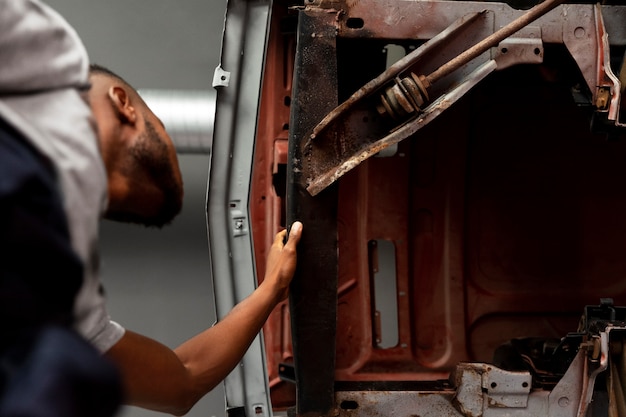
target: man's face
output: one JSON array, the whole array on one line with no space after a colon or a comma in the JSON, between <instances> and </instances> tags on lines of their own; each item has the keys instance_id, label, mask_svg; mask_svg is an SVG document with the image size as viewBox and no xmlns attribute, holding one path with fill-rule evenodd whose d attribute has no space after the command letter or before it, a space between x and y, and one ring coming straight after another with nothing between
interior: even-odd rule
<instances>
[{"instance_id":1,"label":"man's face","mask_svg":"<svg viewBox=\"0 0 626 417\"><path fill-rule=\"evenodd\" d=\"M161 227L171 222L182 208L183 189L182 178L174 145L163 124L131 86L113 76L92 71L90 75L91 88L89 92L89 101L95 118L103 161L107 171L109 200L105 218L118 221Z\"/></svg>"},{"instance_id":2,"label":"man's face","mask_svg":"<svg viewBox=\"0 0 626 417\"><path fill-rule=\"evenodd\" d=\"M145 131L141 134L140 139L135 146L131 148L131 152L136 161L142 166L151 180L158 185L163 194L162 203L155 215L145 219L143 223L147 225L160 227L171 222L182 209L183 187L175 149L170 137L166 132L160 121L156 124L152 122L150 117L145 118Z\"/></svg>"},{"instance_id":3,"label":"man's face","mask_svg":"<svg viewBox=\"0 0 626 417\"><path fill-rule=\"evenodd\" d=\"M133 142L127 148L127 158L128 174L135 179L134 186L145 189L159 189L160 198L151 198L145 203L151 205L140 212L119 212L111 211L107 213L106 217L112 220L137 223L147 226L161 227L169 223L178 215L182 208L183 192L182 179L174 146L162 123L150 110L146 109L143 113L145 122L144 128Z\"/></svg>"}]
</instances>

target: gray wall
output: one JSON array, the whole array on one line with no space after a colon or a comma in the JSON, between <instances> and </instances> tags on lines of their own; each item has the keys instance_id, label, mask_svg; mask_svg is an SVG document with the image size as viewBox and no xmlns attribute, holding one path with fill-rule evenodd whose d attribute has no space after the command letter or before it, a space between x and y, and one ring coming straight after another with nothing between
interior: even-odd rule
<instances>
[{"instance_id":1,"label":"gray wall","mask_svg":"<svg viewBox=\"0 0 626 417\"><path fill-rule=\"evenodd\" d=\"M112 317L126 327L155 339L173 348L215 321L207 242L205 204L208 162L208 155L179 155L185 184L184 210L173 224L161 230L103 221L101 226L102 242L103 280ZM76 29L86 46L92 61L109 67L121 75L137 88L190 89L211 89L213 70L218 64L226 0L47 0L48 4L64 16ZM223 391L221 385L198 403L187 416L224 416ZM118 415L122 417L159 416L163 414L125 406Z\"/></svg>"}]
</instances>

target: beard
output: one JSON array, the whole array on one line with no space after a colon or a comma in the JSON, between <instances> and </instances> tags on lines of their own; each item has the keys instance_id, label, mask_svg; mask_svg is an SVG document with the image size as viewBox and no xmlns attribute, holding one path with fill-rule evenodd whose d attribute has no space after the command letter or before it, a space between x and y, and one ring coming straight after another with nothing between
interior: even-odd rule
<instances>
[{"instance_id":1,"label":"beard","mask_svg":"<svg viewBox=\"0 0 626 417\"><path fill-rule=\"evenodd\" d=\"M158 205L142 213L115 211L107 213L106 218L115 221L140 224L149 227L155 227L160 228L171 223L180 212L182 208L183 194L183 187L174 172L174 168L169 157L168 147L164 141L158 134L152 123L146 119L145 123L146 129L140 136L139 141L129 151L135 165L131 170L135 172L140 171L143 179L158 189L162 197Z\"/></svg>"}]
</instances>

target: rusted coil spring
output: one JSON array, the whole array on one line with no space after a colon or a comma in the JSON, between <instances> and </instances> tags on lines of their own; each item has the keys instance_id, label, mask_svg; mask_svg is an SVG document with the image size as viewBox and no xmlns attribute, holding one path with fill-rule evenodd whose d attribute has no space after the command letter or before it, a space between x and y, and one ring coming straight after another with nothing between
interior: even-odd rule
<instances>
[{"instance_id":1,"label":"rusted coil spring","mask_svg":"<svg viewBox=\"0 0 626 417\"><path fill-rule=\"evenodd\" d=\"M421 107L429 101L427 90L434 82L451 73L506 38L562 3L565 0L545 0L536 5L527 12L446 63L430 74L425 76L418 76L411 72L409 76L404 78L395 77L393 86L385 90L381 97L381 102L376 107L380 115L388 114L394 119L401 119L413 113L421 114Z\"/></svg>"},{"instance_id":2,"label":"rusted coil spring","mask_svg":"<svg viewBox=\"0 0 626 417\"><path fill-rule=\"evenodd\" d=\"M393 86L385 90L381 97L380 103L377 106L378 113L382 115L386 114L396 120L404 119L407 116L414 113L420 113L423 105L429 101L428 93L424 84L420 78L415 73L410 73L409 77L402 78L396 77Z\"/></svg>"}]
</instances>

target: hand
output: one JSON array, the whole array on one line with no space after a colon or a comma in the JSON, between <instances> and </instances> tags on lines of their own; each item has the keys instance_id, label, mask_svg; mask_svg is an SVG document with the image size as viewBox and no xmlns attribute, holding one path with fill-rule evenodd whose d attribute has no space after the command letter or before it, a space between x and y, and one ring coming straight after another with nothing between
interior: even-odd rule
<instances>
[{"instance_id":1,"label":"hand","mask_svg":"<svg viewBox=\"0 0 626 417\"><path fill-rule=\"evenodd\" d=\"M287 298L290 283L296 268L297 258L296 246L300 240L303 226L301 222L297 221L292 224L287 243L283 244L287 231L283 230L276 235L268 256L265 276L264 281L274 285L279 295L279 300L283 300Z\"/></svg>"}]
</instances>

